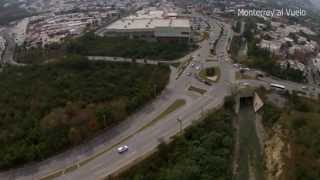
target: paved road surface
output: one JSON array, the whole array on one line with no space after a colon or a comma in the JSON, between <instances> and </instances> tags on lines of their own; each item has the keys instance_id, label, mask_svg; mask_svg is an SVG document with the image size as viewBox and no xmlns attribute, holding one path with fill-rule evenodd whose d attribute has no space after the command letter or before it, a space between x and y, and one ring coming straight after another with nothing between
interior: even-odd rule
<instances>
[{"instance_id":1,"label":"paved road surface","mask_svg":"<svg viewBox=\"0 0 320 180\"><path fill-rule=\"evenodd\" d=\"M53 157L39 163L30 164L25 167L6 172L0 173L0 179L21 179L25 180L32 179L38 179L49 175L56 172L62 172L68 167L82 161L95 155L102 151L106 151L105 153L97 157L91 161L71 172L59 177L61 179L87 179L87 177L94 179L101 175L105 175L114 171L124 166L140 156L149 152L155 148L158 144L158 139L163 137L168 138L176 133L178 129L176 118L179 116L183 118L183 125L186 126L199 117L201 113L210 108L216 107L223 102L223 98L228 92L228 88L223 84L209 87L199 82L192 76L187 76L186 71L182 74L178 80L175 79L176 73L173 68L168 87L153 103L147 106L141 111L135 114L119 125L82 146L77 147L66 152ZM137 130L150 122L169 106L175 99L182 99L186 100L186 105L177 111L169 115L154 125L136 134ZM204 41L201 48L191 55L197 57L193 61L201 61L205 62L208 56L209 48L209 41ZM208 89L208 92L204 97L187 91L187 88L192 84ZM130 151L122 157L117 154L113 146L119 143L121 142L129 145ZM201 56L195 56L200 52ZM122 142L124 138L126 141Z\"/></svg>"},{"instance_id":2,"label":"paved road surface","mask_svg":"<svg viewBox=\"0 0 320 180\"><path fill-rule=\"evenodd\" d=\"M183 127L186 127L196 120L207 110L221 106L225 96L229 95L233 85L237 85L240 81L236 81L234 75L236 70L231 63L231 60L226 50L230 44L229 40L233 34L229 24L212 20L208 20L214 33L210 33L210 38L201 43L201 48L197 50L185 58L192 56L193 60L178 79L176 69L172 68L169 85L159 97L153 102L112 129L104 133L83 145L77 147L41 162L33 164L29 164L22 168L0 173L0 179L12 179L25 180L38 179L41 177L49 177L47 175L59 173L57 179L75 179L82 180L96 179L110 174L126 166L135 160L153 151L159 143L159 138L167 139L176 134L179 130L177 118L182 117ZM221 72L221 76L219 82L209 87L196 79L194 75L188 76L189 71L193 74L199 72L191 64L196 64L196 66L206 67L214 64L220 66ZM162 119L153 125L138 131L153 120L177 99L182 99L186 100L186 105ZM216 38L221 26L224 27L224 33L216 48L217 56L212 57L217 62L206 62L210 55L210 43L214 42ZM207 93L203 95L195 94L186 89L191 85L196 86L207 90ZM116 152L116 147L120 144L125 144L129 145L129 152L120 155ZM266 81L251 80L253 81L243 81L248 82L253 86L268 85ZM71 172L64 172L69 166L75 167ZM290 83L290 87L297 89L299 85ZM79 162L86 162L79 166Z\"/></svg>"}]
</instances>

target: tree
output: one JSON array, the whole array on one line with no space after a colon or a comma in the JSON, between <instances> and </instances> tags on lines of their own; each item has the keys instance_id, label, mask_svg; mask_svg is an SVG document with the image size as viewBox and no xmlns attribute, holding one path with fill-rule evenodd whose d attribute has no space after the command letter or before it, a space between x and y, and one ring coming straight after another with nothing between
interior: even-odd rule
<instances>
[{"instance_id":1,"label":"tree","mask_svg":"<svg viewBox=\"0 0 320 180\"><path fill-rule=\"evenodd\" d=\"M16 66L9 67L1 73L0 78L1 83L0 90L0 129L0 148L0 167L1 169L20 165L27 162L34 161L46 158L51 155L64 150L72 145L80 143L85 139L93 135L96 130L124 120L129 114L140 108L153 98L153 85L157 85L157 91L161 92L168 81L170 69L166 66L141 65L125 63L111 63L94 61L90 61L80 56L66 56L65 58L46 64L20 67ZM138 104L130 104L135 99L137 99ZM102 108L101 113L99 108Z\"/></svg>"}]
</instances>

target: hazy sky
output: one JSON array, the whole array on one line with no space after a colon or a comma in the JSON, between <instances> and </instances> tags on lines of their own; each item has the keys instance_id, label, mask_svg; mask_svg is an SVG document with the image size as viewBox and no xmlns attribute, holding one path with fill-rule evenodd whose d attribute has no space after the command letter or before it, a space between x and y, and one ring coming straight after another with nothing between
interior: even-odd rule
<instances>
[{"instance_id":1,"label":"hazy sky","mask_svg":"<svg viewBox=\"0 0 320 180\"><path fill-rule=\"evenodd\" d=\"M320 5L320 0L311 0L315 6L316 5L319 9Z\"/></svg>"}]
</instances>

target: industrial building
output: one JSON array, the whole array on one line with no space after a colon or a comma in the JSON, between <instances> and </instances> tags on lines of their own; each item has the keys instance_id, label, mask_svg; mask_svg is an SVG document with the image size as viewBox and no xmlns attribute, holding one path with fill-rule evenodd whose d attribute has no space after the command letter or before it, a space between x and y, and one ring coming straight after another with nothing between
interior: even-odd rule
<instances>
[{"instance_id":1,"label":"industrial building","mask_svg":"<svg viewBox=\"0 0 320 180\"><path fill-rule=\"evenodd\" d=\"M152 41L189 41L191 33L191 27L189 19L185 18L179 18L176 13L166 13L163 11L155 10L157 11L149 11L143 10L138 12L134 15L123 18L113 23L106 27L104 35L106 36L110 36L127 37L133 39L142 39Z\"/></svg>"}]
</instances>

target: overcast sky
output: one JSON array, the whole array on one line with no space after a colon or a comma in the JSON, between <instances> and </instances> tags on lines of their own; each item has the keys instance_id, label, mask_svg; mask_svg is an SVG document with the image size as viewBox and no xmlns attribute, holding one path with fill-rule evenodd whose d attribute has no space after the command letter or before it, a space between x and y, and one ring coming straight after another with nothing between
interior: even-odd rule
<instances>
[{"instance_id":1,"label":"overcast sky","mask_svg":"<svg viewBox=\"0 0 320 180\"><path fill-rule=\"evenodd\" d=\"M320 7L320 0L311 0L315 6L316 5L319 9Z\"/></svg>"}]
</instances>

